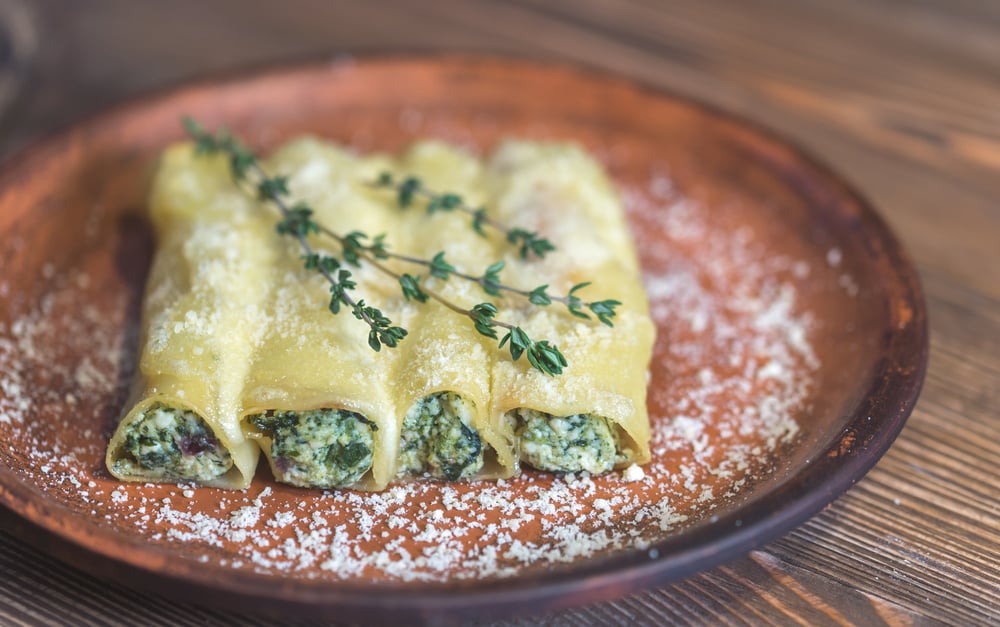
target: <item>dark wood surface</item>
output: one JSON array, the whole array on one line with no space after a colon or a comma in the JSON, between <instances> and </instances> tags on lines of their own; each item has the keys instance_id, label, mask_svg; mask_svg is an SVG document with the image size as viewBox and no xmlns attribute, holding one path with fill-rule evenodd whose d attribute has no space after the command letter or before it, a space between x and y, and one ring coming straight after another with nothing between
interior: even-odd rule
<instances>
[{"instance_id":1,"label":"dark wood surface","mask_svg":"<svg viewBox=\"0 0 1000 627\"><path fill-rule=\"evenodd\" d=\"M4 152L130 95L179 80L266 62L379 51L467 50L579 61L702 100L771 128L800 143L846 177L873 201L907 246L922 275L931 319L932 353L923 396L894 448L862 482L806 525L742 559L664 588L619 601L508 624L995 624L1000 622L1000 157L1000 5L970 0L797 0L673 2L547 1L330 2L315 0L278 3L106 0L79 2L38 0L25 7L8 0L20 30L33 21L35 34L19 36L29 55L12 103L0 119ZM185 606L96 581L0 533L0 624L220 624L233 618L209 610Z\"/></svg>"}]
</instances>

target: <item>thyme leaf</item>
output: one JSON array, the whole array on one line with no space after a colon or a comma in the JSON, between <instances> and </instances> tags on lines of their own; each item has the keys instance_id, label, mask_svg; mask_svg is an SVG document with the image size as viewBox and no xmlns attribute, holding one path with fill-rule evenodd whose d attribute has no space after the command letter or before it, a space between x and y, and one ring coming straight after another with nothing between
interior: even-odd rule
<instances>
[{"instance_id":1,"label":"thyme leaf","mask_svg":"<svg viewBox=\"0 0 1000 627\"><path fill-rule=\"evenodd\" d=\"M431 275L443 280L447 280L451 274L456 271L455 267L446 261L444 252L442 251L435 254L431 260L428 267Z\"/></svg>"},{"instance_id":2,"label":"thyme leaf","mask_svg":"<svg viewBox=\"0 0 1000 627\"><path fill-rule=\"evenodd\" d=\"M484 291L488 294L494 296L500 296L500 289L502 285L500 277L500 273L506 264L502 261L498 261L488 267L481 278L480 283Z\"/></svg>"},{"instance_id":3,"label":"thyme leaf","mask_svg":"<svg viewBox=\"0 0 1000 627\"><path fill-rule=\"evenodd\" d=\"M402 292L406 300L412 300L422 303L428 301L428 295L421 288L419 284L420 277L407 274L403 274L398 278Z\"/></svg>"}]
</instances>

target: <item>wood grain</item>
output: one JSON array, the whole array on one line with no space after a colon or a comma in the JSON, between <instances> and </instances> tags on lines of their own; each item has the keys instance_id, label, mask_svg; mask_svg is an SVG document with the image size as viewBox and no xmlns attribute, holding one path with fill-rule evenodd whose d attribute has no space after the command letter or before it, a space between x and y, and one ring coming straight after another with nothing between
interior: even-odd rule
<instances>
[{"instance_id":1,"label":"wood grain","mask_svg":"<svg viewBox=\"0 0 1000 627\"><path fill-rule=\"evenodd\" d=\"M923 395L906 429L880 464L849 493L801 528L747 557L666 588L610 603L505 624L811 624L971 625L1000 623L1000 249L1000 5L976 1L792 0L659 2L445 0L433 3L298 0L273 7L223 0L207 5L191 0L165 3L102 0L80 3L39 0L31 5L44 38L16 107L2 120L5 150L140 90L212 71L310 55L377 50L475 50L574 60L621 73L737 113L799 141L867 193L900 236L920 270L929 302L933 351ZM223 624L225 617L200 608L180 606L98 582L0 535L0 622L7 624L178 624Z\"/></svg>"}]
</instances>

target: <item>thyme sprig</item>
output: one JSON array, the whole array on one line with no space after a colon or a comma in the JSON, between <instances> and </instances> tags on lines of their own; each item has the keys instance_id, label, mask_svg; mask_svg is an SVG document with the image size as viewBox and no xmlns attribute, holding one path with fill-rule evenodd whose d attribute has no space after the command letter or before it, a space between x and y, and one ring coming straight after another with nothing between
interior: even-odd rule
<instances>
[{"instance_id":1,"label":"thyme sprig","mask_svg":"<svg viewBox=\"0 0 1000 627\"><path fill-rule=\"evenodd\" d=\"M523 289L504 284L499 276L506 264L501 260L488 266L482 275L475 275L460 271L446 260L445 251L439 251L430 260L391 252L385 243L383 235L379 235L368 245L362 244L359 238L355 238L351 241L345 241L335 233L320 225L320 232L337 240L354 254L365 250L378 259L391 259L427 268L430 275L443 280L455 277L478 284L487 295L499 296L504 292L525 298L532 304L539 306L547 306L555 302L564 305L569 313L581 319L590 319L592 313L603 324L612 327L617 307L621 305L620 301L610 299L586 302L577 296L576 292L590 285L590 281L575 284L566 295L555 295L548 292L549 284L541 285L530 290ZM591 311L589 315L584 309Z\"/></svg>"},{"instance_id":2,"label":"thyme sprig","mask_svg":"<svg viewBox=\"0 0 1000 627\"><path fill-rule=\"evenodd\" d=\"M273 204L281 214L275 231L297 240L302 251L303 264L306 269L320 273L330 285L329 311L337 315L343 307L369 326L368 345L377 352L382 346L395 347L407 336L407 331L396 325L378 309L351 295L357 287L347 266L358 266L364 261L397 280L404 298L422 303L432 299L454 312L470 319L478 333L498 341L498 348L507 347L514 362L524 355L533 367L548 375L560 375L568 363L558 347L546 340L532 340L521 327L497 319L498 309L493 303L482 302L466 310L421 284L422 276L396 272L382 262L392 259L426 267L429 275L445 281L453 276L478 283L487 294L498 297L503 291L527 298L533 304L544 307L556 301L564 304L570 313L581 318L589 318L586 308L603 323L611 327L618 300L584 302L574 294L590 283L577 284L564 296L549 295L545 284L529 291L505 285L499 280L504 262L493 263L479 276L460 272L446 260L443 250L428 260L390 252L382 234L372 238L360 231L339 234L316 222L311 207L301 201L290 205L287 177L268 175L253 153L224 129L212 135L191 118L184 118L184 126L195 143L195 154L223 154L228 157L231 173L236 183L252 185L259 200ZM473 228L482 235L484 224L502 230L509 242L519 247L521 257L527 259L530 253L541 258L555 247L533 232L505 226L487 217L484 209L471 209L455 194L437 194L426 189L418 179L409 177L397 183L390 175L379 178L380 186L391 186L396 189L400 206L408 206L416 195L428 197L428 211L459 209L473 215ZM341 246L341 258L317 252L309 242L309 237L320 233L333 239ZM507 330L501 338L497 328Z\"/></svg>"},{"instance_id":3,"label":"thyme sprig","mask_svg":"<svg viewBox=\"0 0 1000 627\"><path fill-rule=\"evenodd\" d=\"M521 228L508 226L488 215L485 207L475 207L467 204L460 195L453 193L438 193L426 187L420 178L410 175L400 178L387 171L381 173L370 185L376 188L391 189L395 190L397 204L404 209L410 207L419 196L426 199L426 210L428 214L440 212L460 211L471 216L471 225L474 231L481 236L486 236L485 227L490 227L502 233L508 243L517 246L522 259L528 259L531 254L541 259L548 253L557 249L550 241L542 237L536 232Z\"/></svg>"}]
</instances>

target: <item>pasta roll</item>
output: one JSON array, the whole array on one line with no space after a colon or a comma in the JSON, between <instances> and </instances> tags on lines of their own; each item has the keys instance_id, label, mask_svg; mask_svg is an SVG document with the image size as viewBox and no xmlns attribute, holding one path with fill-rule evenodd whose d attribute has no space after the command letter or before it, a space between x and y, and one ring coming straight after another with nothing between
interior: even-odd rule
<instances>
[{"instance_id":1,"label":"pasta roll","mask_svg":"<svg viewBox=\"0 0 1000 627\"><path fill-rule=\"evenodd\" d=\"M544 262L522 259L516 250L506 249L507 276L528 287L548 285L550 294L565 294L578 283L592 282L575 294L585 301L592 295L621 302L611 328L596 321L583 322L555 303L542 309L511 300L504 305L505 317L523 328L532 339L551 338L569 361L562 375L552 377L530 367L524 358L517 362L501 359L494 365L492 422L513 443L520 461L545 471L602 473L617 467L649 461L649 426L645 400L647 375L654 335L637 261L619 200L599 165L575 146L516 142L507 142L493 154L488 170L495 216L506 223L541 232L559 245L556 251L546 255Z\"/></svg>"},{"instance_id":2,"label":"pasta roll","mask_svg":"<svg viewBox=\"0 0 1000 627\"><path fill-rule=\"evenodd\" d=\"M376 352L367 344L367 327L348 310L332 316L328 308L331 296L326 278L314 271L304 269L298 241L285 237L279 241L284 250L272 268L271 295L266 306L266 332L250 367L244 397L244 426L247 436L259 442L277 480L303 487L381 489L392 479L398 438L396 411L389 377L398 356L393 348ZM291 197L308 202L318 222L339 234L359 230L369 233L394 233L394 211L385 204L373 201L363 182L379 167L377 160L359 160L346 152L310 138L287 144L267 162L268 172L288 176ZM381 306L399 291L394 282L366 263L359 267L345 266L358 286L352 296ZM342 258L340 247L329 237L314 237L314 250Z\"/></svg>"},{"instance_id":3,"label":"pasta roll","mask_svg":"<svg viewBox=\"0 0 1000 627\"><path fill-rule=\"evenodd\" d=\"M269 244L272 221L232 183L225 158L195 157L191 144L175 145L165 152L152 187L150 214L158 244L147 286L143 309L141 353L128 410L110 440L105 461L111 473L119 479L134 481L190 482L228 488L248 487L258 461L258 447L245 438L239 423L243 385L254 346L261 332L263 302L268 292L260 286L275 258Z\"/></svg>"},{"instance_id":4,"label":"pasta roll","mask_svg":"<svg viewBox=\"0 0 1000 627\"><path fill-rule=\"evenodd\" d=\"M492 364L496 357L495 343L475 333L468 318L457 315L432 298L425 303L408 307L404 321L411 334L401 346L394 383L399 415L401 440L397 476L427 476L447 480L508 477L517 470L511 446L489 422ZM472 233L467 214L444 212L428 217L422 206L400 214L406 222L406 247L413 256L428 259L445 250L450 264L471 274L479 274L494 252L495 244ZM414 145L399 163L398 172L417 176L432 189L448 190L473 203L481 200L482 168L478 159L439 143L427 142ZM479 286L456 278L445 280L425 277L423 282L437 294L466 309L487 298Z\"/></svg>"}]
</instances>

